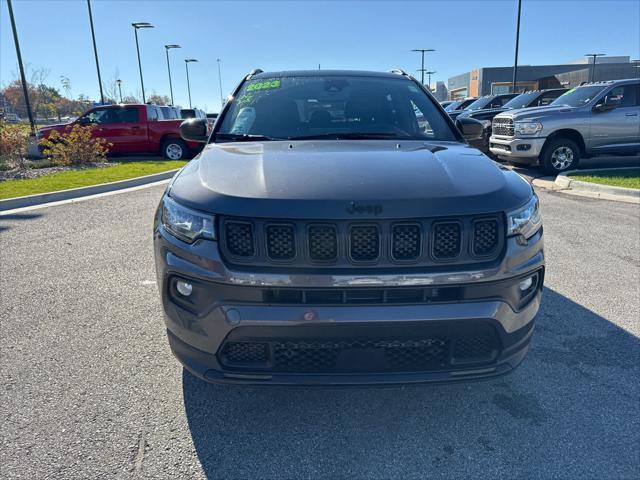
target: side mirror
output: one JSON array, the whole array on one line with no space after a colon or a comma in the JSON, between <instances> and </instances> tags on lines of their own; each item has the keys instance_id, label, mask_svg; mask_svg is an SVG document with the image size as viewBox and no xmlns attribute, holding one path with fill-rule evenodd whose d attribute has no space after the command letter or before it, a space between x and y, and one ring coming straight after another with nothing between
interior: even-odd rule
<instances>
[{"instance_id":1,"label":"side mirror","mask_svg":"<svg viewBox=\"0 0 640 480\"><path fill-rule=\"evenodd\" d=\"M81 117L78 119L78 123L81 125L87 125L92 123L89 117Z\"/></svg>"},{"instance_id":2,"label":"side mirror","mask_svg":"<svg viewBox=\"0 0 640 480\"><path fill-rule=\"evenodd\" d=\"M594 112L601 113L610 111L616 108L617 105L613 103L602 103L594 106L593 109Z\"/></svg>"},{"instance_id":3,"label":"side mirror","mask_svg":"<svg viewBox=\"0 0 640 480\"><path fill-rule=\"evenodd\" d=\"M182 122L180 126L180 134L184 140L202 143L206 143L208 140L208 124L207 119L201 119L191 118Z\"/></svg>"},{"instance_id":4,"label":"side mirror","mask_svg":"<svg viewBox=\"0 0 640 480\"><path fill-rule=\"evenodd\" d=\"M481 122L472 118L464 117L458 117L456 120L456 125L463 135L464 139L468 141L478 140L482 138L484 128Z\"/></svg>"}]
</instances>

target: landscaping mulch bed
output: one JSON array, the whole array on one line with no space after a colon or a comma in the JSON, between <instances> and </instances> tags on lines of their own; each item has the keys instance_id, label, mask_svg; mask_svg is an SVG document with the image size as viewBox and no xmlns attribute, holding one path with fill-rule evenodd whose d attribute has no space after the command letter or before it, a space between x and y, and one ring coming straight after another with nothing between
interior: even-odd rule
<instances>
[{"instance_id":1,"label":"landscaping mulch bed","mask_svg":"<svg viewBox=\"0 0 640 480\"><path fill-rule=\"evenodd\" d=\"M37 178L61 172L77 170L84 170L96 168L107 168L118 164L114 162L91 163L83 165L73 166L62 166L40 167L37 162L27 163L27 169L13 168L14 169L0 171L0 181L19 179L28 179Z\"/></svg>"}]
</instances>

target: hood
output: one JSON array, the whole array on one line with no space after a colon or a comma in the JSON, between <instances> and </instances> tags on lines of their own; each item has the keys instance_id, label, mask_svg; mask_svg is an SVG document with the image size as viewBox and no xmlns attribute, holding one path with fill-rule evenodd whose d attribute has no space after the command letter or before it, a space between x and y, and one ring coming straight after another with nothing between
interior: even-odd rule
<instances>
[{"instance_id":1,"label":"hood","mask_svg":"<svg viewBox=\"0 0 640 480\"><path fill-rule=\"evenodd\" d=\"M320 219L410 218L499 212L518 207L527 201L531 194L531 187L522 177L499 165L468 145L452 142L429 143L414 141L399 144L393 141L324 140L318 141L209 144L201 154L178 173L169 189L169 195L177 201L192 208L225 215L282 218Z\"/></svg>"},{"instance_id":2,"label":"hood","mask_svg":"<svg viewBox=\"0 0 640 480\"><path fill-rule=\"evenodd\" d=\"M475 111L469 111L464 114L465 117L473 118L479 120L487 119L491 119L500 113L510 110L505 108L494 108L492 109L483 109Z\"/></svg>"},{"instance_id":3,"label":"hood","mask_svg":"<svg viewBox=\"0 0 640 480\"><path fill-rule=\"evenodd\" d=\"M560 113L567 113L573 111L574 107L562 106L544 106L542 107L535 107L520 109L509 110L501 114L500 117L508 117L513 118L514 121L526 120L531 121L540 120L550 116L555 116Z\"/></svg>"},{"instance_id":4,"label":"hood","mask_svg":"<svg viewBox=\"0 0 640 480\"><path fill-rule=\"evenodd\" d=\"M74 122L68 122L70 123L53 124L44 126L39 128L38 131L43 132L49 131L52 130L62 130L73 123Z\"/></svg>"}]
</instances>

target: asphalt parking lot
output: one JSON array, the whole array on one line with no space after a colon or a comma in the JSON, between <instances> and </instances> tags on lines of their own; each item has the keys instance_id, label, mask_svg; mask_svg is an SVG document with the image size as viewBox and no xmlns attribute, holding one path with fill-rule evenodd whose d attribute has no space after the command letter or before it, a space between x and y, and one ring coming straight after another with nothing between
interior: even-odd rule
<instances>
[{"instance_id":1,"label":"asphalt parking lot","mask_svg":"<svg viewBox=\"0 0 640 480\"><path fill-rule=\"evenodd\" d=\"M171 355L166 341L154 273L151 237L152 216L163 190L162 186L0 217L0 356L0 477L5 478L90 479L110 478L490 478L628 479L640 476L640 209L635 205L581 198L540 190L545 227L548 270L542 307L530 354L516 373L496 380L456 385L375 389L230 388L204 384L183 371Z\"/></svg>"}]
</instances>

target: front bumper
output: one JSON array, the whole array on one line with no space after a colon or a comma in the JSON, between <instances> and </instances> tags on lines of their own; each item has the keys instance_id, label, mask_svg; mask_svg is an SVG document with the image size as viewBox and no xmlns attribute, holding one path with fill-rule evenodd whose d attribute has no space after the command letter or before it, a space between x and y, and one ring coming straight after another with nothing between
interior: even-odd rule
<instances>
[{"instance_id":1,"label":"front bumper","mask_svg":"<svg viewBox=\"0 0 640 480\"><path fill-rule=\"evenodd\" d=\"M541 230L524 246L509 238L503 259L498 263L482 270L410 274L354 275L255 273L229 270L221 259L216 242L201 240L190 246L180 242L159 227L154 236L157 274L171 349L181 363L197 376L210 382L281 385L353 385L439 382L491 377L509 372L521 362L527 351L540 301L544 272L543 238ZM308 294L273 296L273 291L282 292L387 292L424 292L420 300L413 297L389 303L366 303L372 299L363 297L363 304L356 304ZM264 358L238 364L228 360L228 346L232 342L246 346L250 343L264 346ZM522 306L512 296L514 285L535 272L539 275L537 284ZM187 279L194 285L193 298L186 302L175 293L175 278ZM457 349L460 344L478 345L484 356L461 359ZM391 365L385 362L389 355L402 360ZM433 360L421 364L423 353Z\"/></svg>"},{"instance_id":2,"label":"front bumper","mask_svg":"<svg viewBox=\"0 0 640 480\"><path fill-rule=\"evenodd\" d=\"M531 164L536 163L544 145L546 138L516 138L492 135L489 139L489 150L500 158L511 160L520 163Z\"/></svg>"}]
</instances>

